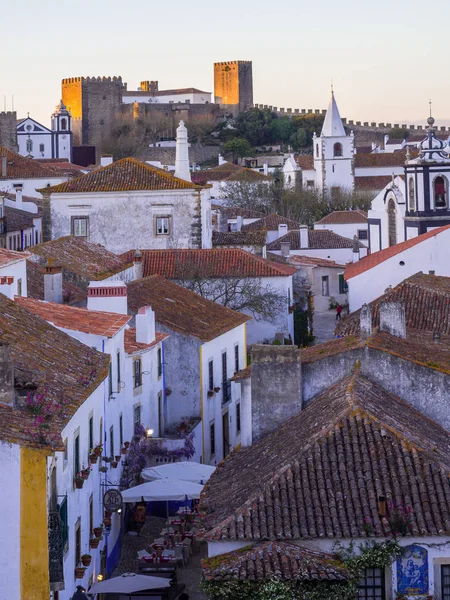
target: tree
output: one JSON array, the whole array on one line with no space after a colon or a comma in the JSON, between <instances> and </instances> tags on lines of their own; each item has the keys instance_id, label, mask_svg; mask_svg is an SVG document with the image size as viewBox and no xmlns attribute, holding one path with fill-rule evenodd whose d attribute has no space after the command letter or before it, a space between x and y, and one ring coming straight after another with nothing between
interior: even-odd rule
<instances>
[{"instance_id":1,"label":"tree","mask_svg":"<svg viewBox=\"0 0 450 600\"><path fill-rule=\"evenodd\" d=\"M252 148L247 140L240 138L234 138L224 144L224 149L225 153L231 153L233 156L233 163L236 158L241 158L252 154Z\"/></svg>"},{"instance_id":2,"label":"tree","mask_svg":"<svg viewBox=\"0 0 450 600\"><path fill-rule=\"evenodd\" d=\"M247 208L268 214L270 213L273 205L273 199L272 184L264 182L259 183L241 182L229 182L224 185L221 190L221 199L225 201L225 204L231 207Z\"/></svg>"}]
</instances>

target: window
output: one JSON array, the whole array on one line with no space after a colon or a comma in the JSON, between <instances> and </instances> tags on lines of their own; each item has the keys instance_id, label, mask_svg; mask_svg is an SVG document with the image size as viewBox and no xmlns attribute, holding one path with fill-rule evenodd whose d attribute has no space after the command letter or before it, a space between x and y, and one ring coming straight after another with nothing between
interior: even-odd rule
<instances>
[{"instance_id":1,"label":"window","mask_svg":"<svg viewBox=\"0 0 450 600\"><path fill-rule=\"evenodd\" d=\"M236 406L236 434L239 434L241 430L241 410L240 403L237 403Z\"/></svg>"},{"instance_id":2,"label":"window","mask_svg":"<svg viewBox=\"0 0 450 600\"><path fill-rule=\"evenodd\" d=\"M44 153L45 149L45 148L44 144L41 143L39 147L39 151L42 153Z\"/></svg>"},{"instance_id":3,"label":"window","mask_svg":"<svg viewBox=\"0 0 450 600\"><path fill-rule=\"evenodd\" d=\"M383 569L377 568L366 568L361 571L361 573L358 585L358 598L362 600L371 600L384 599L385 597L384 573Z\"/></svg>"},{"instance_id":4,"label":"window","mask_svg":"<svg viewBox=\"0 0 450 600\"><path fill-rule=\"evenodd\" d=\"M329 296L329 276L322 276L322 296Z\"/></svg>"},{"instance_id":5,"label":"window","mask_svg":"<svg viewBox=\"0 0 450 600\"><path fill-rule=\"evenodd\" d=\"M18 296L22 296L22 280L20 277L17 282L17 294Z\"/></svg>"},{"instance_id":6,"label":"window","mask_svg":"<svg viewBox=\"0 0 450 600\"><path fill-rule=\"evenodd\" d=\"M339 294L346 294L348 291L348 287L344 278L344 274L342 273L341 272L338 276L339 280Z\"/></svg>"},{"instance_id":7,"label":"window","mask_svg":"<svg viewBox=\"0 0 450 600\"><path fill-rule=\"evenodd\" d=\"M114 458L114 431L112 426L110 429L109 441L110 443L110 451L109 453L111 458Z\"/></svg>"},{"instance_id":8,"label":"window","mask_svg":"<svg viewBox=\"0 0 450 600\"><path fill-rule=\"evenodd\" d=\"M74 472L75 474L80 472L80 459L79 452L80 450L79 435L76 435L74 439Z\"/></svg>"},{"instance_id":9,"label":"window","mask_svg":"<svg viewBox=\"0 0 450 600\"><path fill-rule=\"evenodd\" d=\"M35 233L35 243L38 244L39 242L39 235L37 230Z\"/></svg>"},{"instance_id":10,"label":"window","mask_svg":"<svg viewBox=\"0 0 450 600\"><path fill-rule=\"evenodd\" d=\"M441 581L442 595L441 593L442 600L450 600L450 565L441 565Z\"/></svg>"},{"instance_id":11,"label":"window","mask_svg":"<svg viewBox=\"0 0 450 600\"><path fill-rule=\"evenodd\" d=\"M61 118L61 130L66 130L67 128L67 119L63 118L62 120Z\"/></svg>"},{"instance_id":12,"label":"window","mask_svg":"<svg viewBox=\"0 0 450 600\"><path fill-rule=\"evenodd\" d=\"M162 349L160 348L158 348L157 353L157 369L158 377L161 377L162 375Z\"/></svg>"},{"instance_id":13,"label":"window","mask_svg":"<svg viewBox=\"0 0 450 600\"><path fill-rule=\"evenodd\" d=\"M134 429L136 432L137 427L140 426L141 422L141 407L140 405L136 405L134 408Z\"/></svg>"},{"instance_id":14,"label":"window","mask_svg":"<svg viewBox=\"0 0 450 600\"><path fill-rule=\"evenodd\" d=\"M123 446L123 418L122 414L120 414L119 421L119 443L121 449Z\"/></svg>"},{"instance_id":15,"label":"window","mask_svg":"<svg viewBox=\"0 0 450 600\"><path fill-rule=\"evenodd\" d=\"M335 143L333 149L333 153L334 157L342 157L343 153L342 144L340 143Z\"/></svg>"},{"instance_id":16,"label":"window","mask_svg":"<svg viewBox=\"0 0 450 600\"><path fill-rule=\"evenodd\" d=\"M313 189L315 187L315 183L314 180L307 180L306 185L308 189Z\"/></svg>"},{"instance_id":17,"label":"window","mask_svg":"<svg viewBox=\"0 0 450 600\"><path fill-rule=\"evenodd\" d=\"M410 211L414 211L416 207L415 206L415 191L414 178L410 176L408 183L408 188L409 195L408 193L409 201L408 206Z\"/></svg>"},{"instance_id":18,"label":"window","mask_svg":"<svg viewBox=\"0 0 450 600\"><path fill-rule=\"evenodd\" d=\"M63 468L66 468L68 460L68 438L65 438L63 443L64 445L63 464Z\"/></svg>"},{"instance_id":19,"label":"window","mask_svg":"<svg viewBox=\"0 0 450 600\"><path fill-rule=\"evenodd\" d=\"M358 230L357 235L358 233L358 239L361 240L367 240L368 238L368 231L366 230Z\"/></svg>"},{"instance_id":20,"label":"window","mask_svg":"<svg viewBox=\"0 0 450 600\"><path fill-rule=\"evenodd\" d=\"M89 454L94 447L94 442L93 423L93 418L92 414L89 418L88 424L88 428L89 448L88 452Z\"/></svg>"},{"instance_id":21,"label":"window","mask_svg":"<svg viewBox=\"0 0 450 600\"><path fill-rule=\"evenodd\" d=\"M236 374L239 370L239 346L237 343L234 348L235 352L235 372Z\"/></svg>"},{"instance_id":22,"label":"window","mask_svg":"<svg viewBox=\"0 0 450 600\"><path fill-rule=\"evenodd\" d=\"M72 234L76 237L80 237L87 238L89 230L89 221L88 217L72 217Z\"/></svg>"},{"instance_id":23,"label":"window","mask_svg":"<svg viewBox=\"0 0 450 600\"><path fill-rule=\"evenodd\" d=\"M210 360L208 364L208 370L209 386L209 390L213 390L214 388L214 381L213 364L213 360Z\"/></svg>"},{"instance_id":24,"label":"window","mask_svg":"<svg viewBox=\"0 0 450 600\"><path fill-rule=\"evenodd\" d=\"M77 567L81 560L81 522L80 518L79 518L75 526L75 567Z\"/></svg>"},{"instance_id":25,"label":"window","mask_svg":"<svg viewBox=\"0 0 450 600\"><path fill-rule=\"evenodd\" d=\"M133 362L134 367L134 388L140 387L142 382L141 363L141 359L138 359Z\"/></svg>"},{"instance_id":26,"label":"window","mask_svg":"<svg viewBox=\"0 0 450 600\"><path fill-rule=\"evenodd\" d=\"M168 235L169 233L169 217L157 217L156 220L156 235Z\"/></svg>"},{"instance_id":27,"label":"window","mask_svg":"<svg viewBox=\"0 0 450 600\"><path fill-rule=\"evenodd\" d=\"M389 246L395 245L397 241L396 236L396 212L395 201L391 198L388 203L388 226Z\"/></svg>"},{"instance_id":28,"label":"window","mask_svg":"<svg viewBox=\"0 0 450 600\"><path fill-rule=\"evenodd\" d=\"M446 190L446 183L443 177L439 176L434 180L434 188L435 208L445 208L447 204L446 195L447 191Z\"/></svg>"},{"instance_id":29,"label":"window","mask_svg":"<svg viewBox=\"0 0 450 600\"><path fill-rule=\"evenodd\" d=\"M225 403L231 400L231 383L228 379L227 372L227 353L223 351L222 356L222 394L223 394L222 398L222 402Z\"/></svg>"},{"instance_id":30,"label":"window","mask_svg":"<svg viewBox=\"0 0 450 600\"><path fill-rule=\"evenodd\" d=\"M65 553L68 545L68 516L67 497L64 497L62 501L58 506L58 508L61 524L62 546Z\"/></svg>"},{"instance_id":31,"label":"window","mask_svg":"<svg viewBox=\"0 0 450 600\"><path fill-rule=\"evenodd\" d=\"M118 351L116 356L117 364L117 387L118 391L120 389L121 377L121 368L120 351Z\"/></svg>"},{"instance_id":32,"label":"window","mask_svg":"<svg viewBox=\"0 0 450 600\"><path fill-rule=\"evenodd\" d=\"M90 534L92 534L94 527L94 519L93 500L93 496L92 493L89 499L89 530Z\"/></svg>"},{"instance_id":33,"label":"window","mask_svg":"<svg viewBox=\"0 0 450 600\"><path fill-rule=\"evenodd\" d=\"M108 371L108 389L109 399L112 397L113 393L112 373L112 365L110 361Z\"/></svg>"},{"instance_id":34,"label":"window","mask_svg":"<svg viewBox=\"0 0 450 600\"><path fill-rule=\"evenodd\" d=\"M213 421L210 425L210 454L213 455L215 454L215 425Z\"/></svg>"},{"instance_id":35,"label":"window","mask_svg":"<svg viewBox=\"0 0 450 600\"><path fill-rule=\"evenodd\" d=\"M320 157L319 156L319 144L316 144L316 158Z\"/></svg>"},{"instance_id":36,"label":"window","mask_svg":"<svg viewBox=\"0 0 450 600\"><path fill-rule=\"evenodd\" d=\"M26 142L26 151L29 153L31 153L33 149L33 141L30 139L29 138Z\"/></svg>"}]
</instances>

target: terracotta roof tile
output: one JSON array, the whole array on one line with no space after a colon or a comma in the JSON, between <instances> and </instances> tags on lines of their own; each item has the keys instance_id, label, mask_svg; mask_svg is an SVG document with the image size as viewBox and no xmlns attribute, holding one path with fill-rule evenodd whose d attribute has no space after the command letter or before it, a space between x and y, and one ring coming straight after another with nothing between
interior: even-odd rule
<instances>
[{"instance_id":1,"label":"terracotta roof tile","mask_svg":"<svg viewBox=\"0 0 450 600\"><path fill-rule=\"evenodd\" d=\"M343 210L341 211L334 211L325 216L321 219L314 224L354 224L367 223L368 219L366 212L359 210ZM388 179L391 181L391 178Z\"/></svg>"},{"instance_id":2,"label":"terracotta roof tile","mask_svg":"<svg viewBox=\"0 0 450 600\"><path fill-rule=\"evenodd\" d=\"M295 157L295 160L299 167L305 170L314 170L314 157L311 155L299 155Z\"/></svg>"},{"instance_id":3,"label":"terracotta roof tile","mask_svg":"<svg viewBox=\"0 0 450 600\"><path fill-rule=\"evenodd\" d=\"M442 334L450 334L450 277L446 277L417 273L399 284L395 287L369 304L372 314L372 325L374 329L379 327L379 306L381 302L395 302L400 301L404 303L406 324L407 328L432 332L438 332ZM336 333L340 335L359 335L360 329L360 318L361 308L344 318L336 327Z\"/></svg>"},{"instance_id":4,"label":"terracotta roof tile","mask_svg":"<svg viewBox=\"0 0 450 600\"><path fill-rule=\"evenodd\" d=\"M354 161L355 168L372 167L381 167L404 166L406 159L406 149L396 151L387 153L355 154ZM418 151L411 149L411 157L413 158L418 155Z\"/></svg>"},{"instance_id":5,"label":"terracotta roof tile","mask_svg":"<svg viewBox=\"0 0 450 600\"><path fill-rule=\"evenodd\" d=\"M271 178L257 171L231 163L225 161L225 163L204 171L198 171L192 174L192 180L201 185L202 185L208 182L219 181L228 181L226 182L239 181L253 182L264 181L270 181Z\"/></svg>"},{"instance_id":6,"label":"terracotta roof tile","mask_svg":"<svg viewBox=\"0 0 450 600\"><path fill-rule=\"evenodd\" d=\"M308 248L304 248L304 250L311 249L330 249L353 248L353 240L339 235L329 230L324 229L322 230L308 230ZM300 250L300 232L293 230L284 236L275 240L267 245L267 251L281 250L281 242L289 241L291 250ZM359 248L365 248L365 246L359 242Z\"/></svg>"},{"instance_id":7,"label":"terracotta roof tile","mask_svg":"<svg viewBox=\"0 0 450 600\"><path fill-rule=\"evenodd\" d=\"M30 253L26 251L24 252L18 252L2 248L0 248L0 268L20 261L26 259L30 257Z\"/></svg>"},{"instance_id":8,"label":"terracotta roof tile","mask_svg":"<svg viewBox=\"0 0 450 600\"><path fill-rule=\"evenodd\" d=\"M4 215L6 219L6 225L8 233L19 231L26 229L33 228L34 224L33 222L33 218L37 218L39 215L31 213L27 211L10 207L5 205L4 208Z\"/></svg>"},{"instance_id":9,"label":"terracotta roof tile","mask_svg":"<svg viewBox=\"0 0 450 600\"><path fill-rule=\"evenodd\" d=\"M27 272L27 296L39 300L44 300L44 268L31 260L27 260L26 270ZM85 302L87 297L87 292L74 285L66 279L63 272L63 300L65 304L72 305Z\"/></svg>"},{"instance_id":10,"label":"terracotta roof tile","mask_svg":"<svg viewBox=\"0 0 450 600\"><path fill-rule=\"evenodd\" d=\"M24 307L0 294L0 338L3 344L9 344L13 362L16 389L28 389L31 384L51 402L59 403L64 400L62 413L51 420L51 432L59 433L82 404L107 376L109 361L109 357L92 349L50 325L44 320L28 311ZM7 442L29 445L36 445L28 431L30 420L28 411L0 405L0 439Z\"/></svg>"},{"instance_id":11,"label":"terracotta roof tile","mask_svg":"<svg viewBox=\"0 0 450 600\"><path fill-rule=\"evenodd\" d=\"M132 266L133 262L132 258L126 260L111 252L99 244L94 244L73 236L65 236L34 246L30 250L34 256L32 258L41 264L45 264L49 259L58 262L65 268L88 280L102 280L119 273Z\"/></svg>"},{"instance_id":12,"label":"terracotta roof tile","mask_svg":"<svg viewBox=\"0 0 450 600\"><path fill-rule=\"evenodd\" d=\"M317 267L323 267L336 268L343 269L343 265L331 260L317 257L297 255L290 255L288 263L294 265L301 265Z\"/></svg>"},{"instance_id":13,"label":"terracotta roof tile","mask_svg":"<svg viewBox=\"0 0 450 600\"><path fill-rule=\"evenodd\" d=\"M48 179L57 178L62 179L63 175L58 171L33 159L24 157L3 146L0 146L0 157L6 154L7 162L6 176L3 176L0 168L0 180L19 179L29 179L44 178Z\"/></svg>"},{"instance_id":14,"label":"terracotta roof tile","mask_svg":"<svg viewBox=\"0 0 450 600\"><path fill-rule=\"evenodd\" d=\"M124 340L125 344L125 352L130 355L136 353L144 352L154 347L169 337L170 335L159 332L155 332L155 339L153 343L147 344L136 341L136 328L129 328L125 330Z\"/></svg>"},{"instance_id":15,"label":"terracotta roof tile","mask_svg":"<svg viewBox=\"0 0 450 600\"><path fill-rule=\"evenodd\" d=\"M376 175L378 176L363 176L355 177L355 191L359 192L370 191L380 191L385 188L388 184L392 182L392 177L390 176Z\"/></svg>"},{"instance_id":16,"label":"terracotta roof tile","mask_svg":"<svg viewBox=\"0 0 450 600\"><path fill-rule=\"evenodd\" d=\"M15 301L31 312L57 327L80 332L102 336L110 338L117 334L131 319L131 316L107 312L96 311L59 304L47 302L26 297L16 297Z\"/></svg>"},{"instance_id":17,"label":"terracotta roof tile","mask_svg":"<svg viewBox=\"0 0 450 600\"><path fill-rule=\"evenodd\" d=\"M219 465L204 487L200 506L205 537L209 540L291 540L325 538L386 537L392 533L388 519L379 516L378 499L382 495L390 504L412 506L411 536L450 534L450 434L409 405L360 374L356 373L339 382L309 403L305 409L252 446L235 451Z\"/></svg>"},{"instance_id":18,"label":"terracotta roof tile","mask_svg":"<svg viewBox=\"0 0 450 600\"><path fill-rule=\"evenodd\" d=\"M158 275L147 277L128 283L128 307L136 313L142 306L151 306L156 315L156 321L178 332L196 337L202 341L207 342L240 325L250 320L248 316L232 310L199 295Z\"/></svg>"},{"instance_id":19,"label":"terracotta roof tile","mask_svg":"<svg viewBox=\"0 0 450 600\"><path fill-rule=\"evenodd\" d=\"M276 542L268 541L209 558L202 561L203 574L206 580L225 581L229 580L252 581L262 581L274 579L280 579L294 581L314 581L318 580L341 581L348 579L350 575L345 566L336 555L330 554L285 542Z\"/></svg>"},{"instance_id":20,"label":"terracotta roof tile","mask_svg":"<svg viewBox=\"0 0 450 600\"><path fill-rule=\"evenodd\" d=\"M235 219L239 216L241 216L245 219L251 219L253 218L258 219L265 216L262 212L250 209L238 207L227 207L215 204L211 204L211 209L219 211L228 219Z\"/></svg>"},{"instance_id":21,"label":"terracotta roof tile","mask_svg":"<svg viewBox=\"0 0 450 600\"><path fill-rule=\"evenodd\" d=\"M235 375L229 379L232 381L239 381L250 378L251 376L251 367L249 366L233 374Z\"/></svg>"},{"instance_id":22,"label":"terracotta roof tile","mask_svg":"<svg viewBox=\"0 0 450 600\"><path fill-rule=\"evenodd\" d=\"M213 231L212 241L213 246L264 246L266 242L266 232L262 231L249 231L221 232Z\"/></svg>"},{"instance_id":23,"label":"terracotta roof tile","mask_svg":"<svg viewBox=\"0 0 450 600\"><path fill-rule=\"evenodd\" d=\"M82 176L52 187L37 191L44 193L81 193L127 191L152 190L172 190L195 189L196 185L173 176L162 170L141 162L133 158L124 158L109 165L98 169Z\"/></svg>"},{"instance_id":24,"label":"terracotta roof tile","mask_svg":"<svg viewBox=\"0 0 450 600\"><path fill-rule=\"evenodd\" d=\"M288 230L299 229L300 223L297 222L277 214L271 214L249 224L243 226L242 231L259 231L263 230L276 231L278 230L278 226L283 224L288 226Z\"/></svg>"},{"instance_id":25,"label":"terracotta roof tile","mask_svg":"<svg viewBox=\"0 0 450 600\"><path fill-rule=\"evenodd\" d=\"M295 273L295 269L287 265L276 264L270 261L236 248L215 248L217 249L179 250L141 250L143 257L143 271L144 277L157 274L170 279L180 279L192 277L193 274L205 277L259 277L288 276ZM134 249L120 255L124 260L131 260L134 255Z\"/></svg>"},{"instance_id":26,"label":"terracotta roof tile","mask_svg":"<svg viewBox=\"0 0 450 600\"><path fill-rule=\"evenodd\" d=\"M446 225L429 231L426 233L389 247L364 257L357 262L348 265L345 271L344 278L348 280L378 265L392 257L397 255L404 251L449 229L450 225Z\"/></svg>"}]
</instances>

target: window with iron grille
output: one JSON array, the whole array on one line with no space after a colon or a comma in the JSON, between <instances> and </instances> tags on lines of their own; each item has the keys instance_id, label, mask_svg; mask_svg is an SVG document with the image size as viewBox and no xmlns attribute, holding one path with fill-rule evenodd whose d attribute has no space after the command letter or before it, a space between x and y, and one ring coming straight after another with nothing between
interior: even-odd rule
<instances>
[{"instance_id":1,"label":"window with iron grille","mask_svg":"<svg viewBox=\"0 0 450 600\"><path fill-rule=\"evenodd\" d=\"M158 348L157 355L157 363L158 377L161 377L162 375L162 349L160 348Z\"/></svg>"},{"instance_id":2,"label":"window with iron grille","mask_svg":"<svg viewBox=\"0 0 450 600\"><path fill-rule=\"evenodd\" d=\"M442 600L450 600L450 565L441 565L441 576Z\"/></svg>"},{"instance_id":3,"label":"window with iron grille","mask_svg":"<svg viewBox=\"0 0 450 600\"><path fill-rule=\"evenodd\" d=\"M114 431L112 426L110 429L110 457L114 459Z\"/></svg>"},{"instance_id":4,"label":"window with iron grille","mask_svg":"<svg viewBox=\"0 0 450 600\"><path fill-rule=\"evenodd\" d=\"M141 407L142 406L138 405L134 407L134 424L135 432L137 428L141 423Z\"/></svg>"},{"instance_id":5,"label":"window with iron grille","mask_svg":"<svg viewBox=\"0 0 450 600\"><path fill-rule=\"evenodd\" d=\"M234 349L235 351L235 372L236 374L239 370L239 346L240 345L236 344Z\"/></svg>"},{"instance_id":6,"label":"window with iron grille","mask_svg":"<svg viewBox=\"0 0 450 600\"><path fill-rule=\"evenodd\" d=\"M75 526L75 566L76 568L79 564L81 560L81 553L82 555L81 548L81 519L79 518Z\"/></svg>"},{"instance_id":7,"label":"window with iron grille","mask_svg":"<svg viewBox=\"0 0 450 600\"><path fill-rule=\"evenodd\" d=\"M67 497L64 497L63 501L58 505L58 509L60 517L61 525L62 543L63 551L66 551L68 544L68 514Z\"/></svg>"},{"instance_id":8,"label":"window with iron grille","mask_svg":"<svg viewBox=\"0 0 450 600\"><path fill-rule=\"evenodd\" d=\"M77 435L74 440L74 470L75 474L79 473L80 471L80 456L79 454L80 450L79 435Z\"/></svg>"},{"instance_id":9,"label":"window with iron grille","mask_svg":"<svg viewBox=\"0 0 450 600\"><path fill-rule=\"evenodd\" d=\"M210 453L211 455L215 454L215 426L214 422L210 424Z\"/></svg>"},{"instance_id":10,"label":"window with iron grille","mask_svg":"<svg viewBox=\"0 0 450 600\"><path fill-rule=\"evenodd\" d=\"M121 365L120 356L120 352L117 352L117 377L118 389L120 388L121 376Z\"/></svg>"},{"instance_id":11,"label":"window with iron grille","mask_svg":"<svg viewBox=\"0 0 450 600\"><path fill-rule=\"evenodd\" d=\"M89 418L88 427L89 445L88 452L88 455L94 447L93 422L93 417L92 414Z\"/></svg>"},{"instance_id":12,"label":"window with iron grille","mask_svg":"<svg viewBox=\"0 0 450 600\"><path fill-rule=\"evenodd\" d=\"M141 359L138 359L134 361L134 386L135 388L140 386L141 384L142 377L141 368Z\"/></svg>"},{"instance_id":13,"label":"window with iron grille","mask_svg":"<svg viewBox=\"0 0 450 600\"><path fill-rule=\"evenodd\" d=\"M240 403L237 403L236 406L236 433L239 434L241 430L241 410Z\"/></svg>"},{"instance_id":14,"label":"window with iron grille","mask_svg":"<svg viewBox=\"0 0 450 600\"><path fill-rule=\"evenodd\" d=\"M361 571L358 587L358 599L363 600L384 600L385 596L385 591L384 570L379 568L366 568Z\"/></svg>"},{"instance_id":15,"label":"window with iron grille","mask_svg":"<svg viewBox=\"0 0 450 600\"><path fill-rule=\"evenodd\" d=\"M231 383L228 379L227 372L227 354L225 351L222 355L222 392L223 396L222 401L224 403L228 402L231 398Z\"/></svg>"},{"instance_id":16,"label":"window with iron grille","mask_svg":"<svg viewBox=\"0 0 450 600\"><path fill-rule=\"evenodd\" d=\"M123 444L123 418L122 413L119 418L119 436L120 448L122 448Z\"/></svg>"},{"instance_id":17,"label":"window with iron grille","mask_svg":"<svg viewBox=\"0 0 450 600\"><path fill-rule=\"evenodd\" d=\"M213 360L210 360L208 364L208 368L209 386L209 390L211 390L211 392L214 388L214 375L213 364Z\"/></svg>"}]
</instances>

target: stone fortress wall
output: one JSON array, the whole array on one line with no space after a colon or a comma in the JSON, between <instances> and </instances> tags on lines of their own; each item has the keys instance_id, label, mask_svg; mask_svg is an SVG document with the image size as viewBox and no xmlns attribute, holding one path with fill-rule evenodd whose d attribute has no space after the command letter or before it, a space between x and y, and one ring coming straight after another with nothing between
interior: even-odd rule
<instances>
[{"instance_id":1,"label":"stone fortress wall","mask_svg":"<svg viewBox=\"0 0 450 600\"><path fill-rule=\"evenodd\" d=\"M16 152L18 151L17 134L17 115L16 111L2 111L0 114L0 146L4 146L6 148Z\"/></svg>"}]
</instances>

